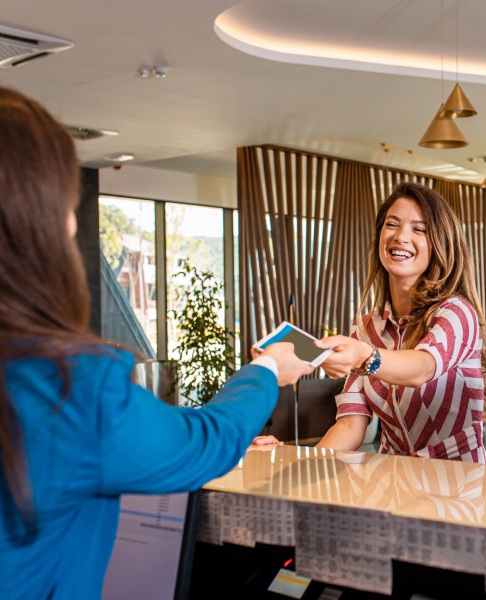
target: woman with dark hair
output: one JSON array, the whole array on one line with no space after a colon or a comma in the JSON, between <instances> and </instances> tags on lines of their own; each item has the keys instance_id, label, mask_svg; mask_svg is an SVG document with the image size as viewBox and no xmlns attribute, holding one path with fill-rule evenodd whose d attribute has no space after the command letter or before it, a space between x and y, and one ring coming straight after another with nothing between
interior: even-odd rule
<instances>
[{"instance_id":1,"label":"woman with dark hair","mask_svg":"<svg viewBox=\"0 0 486 600\"><path fill-rule=\"evenodd\" d=\"M330 377L348 376L342 393L337 396L337 420L316 446L356 451L363 442L367 426L374 412L380 419L382 427L380 453L454 459L484 463L486 458L482 432L484 394L483 371L486 366L484 339L485 324L475 284L470 255L459 220L445 200L435 191L419 183L401 182L378 211L369 257L369 268L363 296L350 337L339 335L324 338L315 343L320 347L335 349L321 366ZM253 443L262 444L273 442L268 436L255 439Z\"/></svg>"},{"instance_id":2,"label":"woman with dark hair","mask_svg":"<svg viewBox=\"0 0 486 600\"><path fill-rule=\"evenodd\" d=\"M89 297L84 268L75 240L79 177L79 167L73 140L69 132L38 103L13 90L0 88L0 543L0 599L5 600L70 600L99 598L116 533L121 493L153 494L192 491L233 468L272 413L278 397L278 386L293 383L314 369L293 354L293 344L276 344L237 372L211 402L198 409L169 406L131 381L135 359L133 353L107 343L88 332Z\"/></svg>"}]
</instances>

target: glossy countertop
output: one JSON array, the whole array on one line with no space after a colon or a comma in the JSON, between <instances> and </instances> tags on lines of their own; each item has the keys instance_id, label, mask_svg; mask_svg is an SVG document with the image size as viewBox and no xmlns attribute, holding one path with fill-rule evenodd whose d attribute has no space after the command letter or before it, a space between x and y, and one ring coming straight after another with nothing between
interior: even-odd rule
<instances>
[{"instance_id":1,"label":"glossy countertop","mask_svg":"<svg viewBox=\"0 0 486 600\"><path fill-rule=\"evenodd\" d=\"M204 486L205 490L274 498L298 502L360 508L383 511L398 516L460 524L486 528L486 520L484 507L485 475L485 465L426 458L395 456L361 452L348 452L305 446L279 446L251 447L233 470L224 476L213 480Z\"/></svg>"}]
</instances>

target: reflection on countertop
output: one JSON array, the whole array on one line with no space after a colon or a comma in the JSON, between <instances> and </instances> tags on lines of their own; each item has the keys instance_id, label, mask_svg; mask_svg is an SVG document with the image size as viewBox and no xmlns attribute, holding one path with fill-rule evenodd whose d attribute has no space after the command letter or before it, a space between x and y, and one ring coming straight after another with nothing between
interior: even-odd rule
<instances>
[{"instance_id":1,"label":"reflection on countertop","mask_svg":"<svg viewBox=\"0 0 486 600\"><path fill-rule=\"evenodd\" d=\"M484 505L485 465L425 458L396 456L362 452L348 452L305 446L279 446L251 447L233 470L226 475L209 482L203 489L287 500L384 511L402 517L437 520L486 528Z\"/></svg>"}]
</instances>

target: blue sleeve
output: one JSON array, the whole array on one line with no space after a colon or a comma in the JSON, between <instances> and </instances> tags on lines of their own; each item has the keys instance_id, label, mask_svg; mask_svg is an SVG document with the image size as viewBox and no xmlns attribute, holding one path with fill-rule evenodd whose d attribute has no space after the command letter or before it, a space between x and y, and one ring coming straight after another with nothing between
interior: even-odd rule
<instances>
[{"instance_id":1,"label":"blue sleeve","mask_svg":"<svg viewBox=\"0 0 486 600\"><path fill-rule=\"evenodd\" d=\"M278 398L277 378L269 369L255 365L246 365L237 372L211 401L201 408L177 407L170 406L130 381L130 370L124 362L110 360L100 394L100 428L101 494L140 493L169 493L196 490L213 478L224 474L235 466L253 439L261 430L272 413Z\"/></svg>"}]
</instances>

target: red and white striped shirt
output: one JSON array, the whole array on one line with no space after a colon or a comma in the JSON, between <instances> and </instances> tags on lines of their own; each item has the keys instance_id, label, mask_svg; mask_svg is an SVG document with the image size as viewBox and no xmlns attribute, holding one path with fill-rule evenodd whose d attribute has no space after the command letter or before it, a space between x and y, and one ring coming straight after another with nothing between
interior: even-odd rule
<instances>
[{"instance_id":1,"label":"red and white striped shirt","mask_svg":"<svg viewBox=\"0 0 486 600\"><path fill-rule=\"evenodd\" d=\"M436 368L433 378L419 388L391 385L380 380L378 376L365 376L349 375L342 393L336 397L337 407L337 418L351 414L376 415L381 418L382 431L380 453L407 455L416 454L423 457L443 458L482 463L486 463L486 454L483 442L483 421L484 385L481 362L482 337L477 313L466 300L456 295L441 304L434 315L428 332L415 349L430 353L435 358ZM381 348L392 350L405 349L405 341L402 332L391 311L391 306L387 301L382 315L376 314L368 324L365 333L354 323L351 336Z\"/></svg>"}]
</instances>

